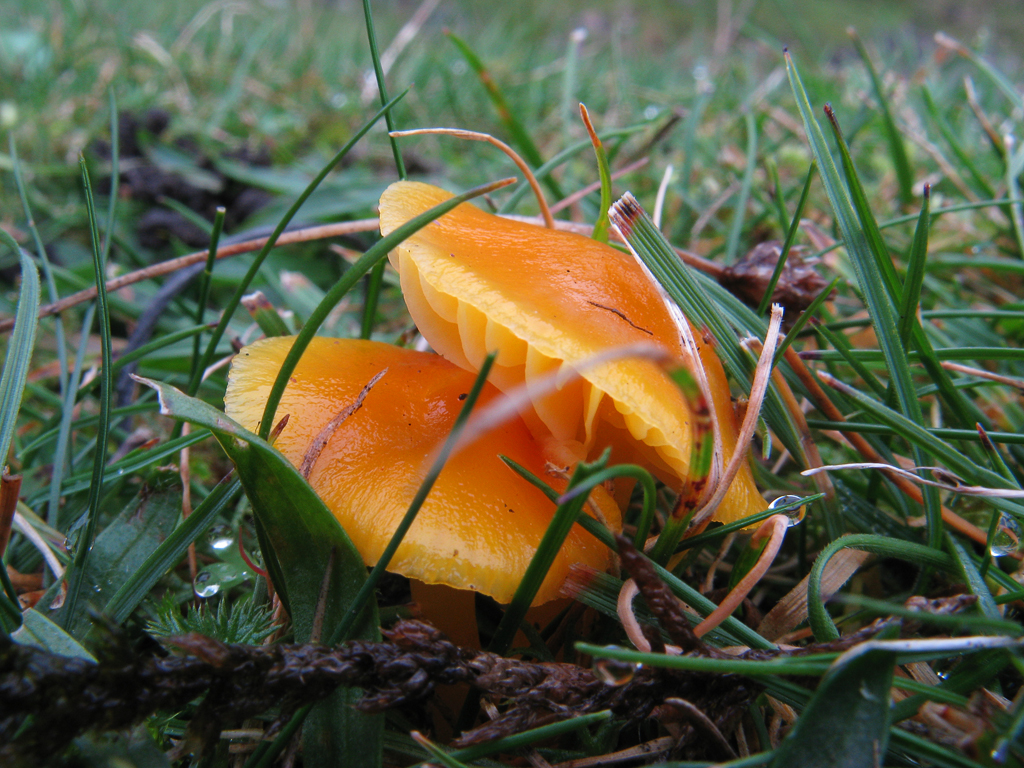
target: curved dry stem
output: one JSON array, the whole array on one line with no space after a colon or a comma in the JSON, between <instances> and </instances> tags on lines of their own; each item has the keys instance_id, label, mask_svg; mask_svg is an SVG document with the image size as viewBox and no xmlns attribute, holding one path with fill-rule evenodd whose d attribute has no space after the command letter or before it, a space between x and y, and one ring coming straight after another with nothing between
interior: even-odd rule
<instances>
[{"instance_id":1,"label":"curved dry stem","mask_svg":"<svg viewBox=\"0 0 1024 768\"><path fill-rule=\"evenodd\" d=\"M276 241L276 246L319 240L342 235L375 230L379 227L379 220L375 218L303 228L283 233ZM149 266L108 280L106 286L108 293L148 279L165 275L195 264L205 262L208 257L207 249ZM39 309L38 318L57 314L76 305L97 298L97 287L90 287L52 303L43 305ZM241 254L260 250L268 241L268 236L218 247L217 260ZM0 320L0 333L8 332L13 328L14 318Z\"/></svg>"},{"instance_id":2,"label":"curved dry stem","mask_svg":"<svg viewBox=\"0 0 1024 768\"><path fill-rule=\"evenodd\" d=\"M691 525L698 526L713 515L726 493L732 481L746 457L750 442L756 429L761 409L771 376L772 363L779 335L783 313L782 306L773 303L769 326L755 372L745 416L738 435L734 452L724 472L718 482L714 484L714 493L711 498L695 516ZM716 451L720 445L716 439Z\"/></svg>"},{"instance_id":3,"label":"curved dry stem","mask_svg":"<svg viewBox=\"0 0 1024 768\"><path fill-rule=\"evenodd\" d=\"M1006 498L1024 498L1024 489L994 488L965 484L943 467L925 466L914 467L913 471L882 462L859 462L851 463L828 465L810 468L800 472L805 476L811 476L819 473L855 469L878 469L890 474L898 475L912 482L967 496ZM921 470L930 470L938 476L947 478L949 482L933 481L915 473Z\"/></svg>"},{"instance_id":4,"label":"curved dry stem","mask_svg":"<svg viewBox=\"0 0 1024 768\"><path fill-rule=\"evenodd\" d=\"M675 169L670 163L666 168L659 185L652 216L652 220L656 228L661 229L661 219L663 212L664 204L667 194L668 187Z\"/></svg>"},{"instance_id":5,"label":"curved dry stem","mask_svg":"<svg viewBox=\"0 0 1024 768\"><path fill-rule=\"evenodd\" d=\"M502 150L516 165L523 173L531 187L538 202L546 227L551 229L555 229L555 223L549 207L538 182L532 170L522 157L511 147L498 139L486 133L453 128L425 128L390 132L390 136L397 138L420 135L446 135L469 140L482 141L490 144Z\"/></svg>"},{"instance_id":6,"label":"curved dry stem","mask_svg":"<svg viewBox=\"0 0 1024 768\"><path fill-rule=\"evenodd\" d=\"M733 613L763 576L774 560L781 546L790 522L787 516L780 514L770 517L764 521L751 538L751 544L755 544L767 536L769 541L754 566L729 593L716 609L703 620L693 631L699 638L713 629Z\"/></svg>"}]
</instances>

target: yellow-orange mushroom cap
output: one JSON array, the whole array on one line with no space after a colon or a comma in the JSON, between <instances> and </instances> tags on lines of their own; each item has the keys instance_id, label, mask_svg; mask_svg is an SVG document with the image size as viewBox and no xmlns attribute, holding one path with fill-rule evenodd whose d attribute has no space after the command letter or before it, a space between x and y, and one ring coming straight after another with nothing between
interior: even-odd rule
<instances>
[{"instance_id":1,"label":"yellow-orange mushroom cap","mask_svg":"<svg viewBox=\"0 0 1024 768\"><path fill-rule=\"evenodd\" d=\"M337 518L368 566L376 563L418 489L431 454L448 434L476 377L434 354L417 352L371 341L315 338L304 353L285 390L276 417L289 419L273 445L299 467L312 443L332 419L355 402L368 382L384 369L388 370L367 394L361 407L341 423L329 438L307 479ZM507 455L562 491L566 481L546 476L544 453L520 418L512 418L449 459L388 569L417 580L484 592L502 603L510 601L553 515L555 504L501 461L498 454ZM294 338L279 337L259 341L241 350L232 363L225 401L225 413L255 432L271 387ZM604 571L611 561L610 550L575 525L533 602L539 604L555 598L573 563L582 562ZM621 529L620 510L602 487L590 495L611 527ZM480 408L501 394L495 387L486 384L477 403Z\"/></svg>"},{"instance_id":2,"label":"yellow-orange mushroom cap","mask_svg":"<svg viewBox=\"0 0 1024 768\"><path fill-rule=\"evenodd\" d=\"M617 346L654 342L682 361L684 354L678 331L658 291L631 256L588 238L491 215L464 203L410 237L389 255L398 270L407 305L419 330L435 350L464 369L477 371L487 353L499 351L490 379L504 392L556 370L564 373L591 356ZM550 443L548 450L583 459L611 445L614 460L643 462L676 488L688 475L692 444L691 411L679 389L655 362L639 359L626 359L589 369L554 393L536 397L523 416L537 437ZM402 181L387 187L380 201L381 232L386 235L405 222L452 196L449 192L426 184ZM724 371L712 348L699 342L699 355L712 391L714 409L721 432L725 461L735 452L737 428ZM730 522L765 509L766 505L744 463L714 517Z\"/></svg>"}]
</instances>

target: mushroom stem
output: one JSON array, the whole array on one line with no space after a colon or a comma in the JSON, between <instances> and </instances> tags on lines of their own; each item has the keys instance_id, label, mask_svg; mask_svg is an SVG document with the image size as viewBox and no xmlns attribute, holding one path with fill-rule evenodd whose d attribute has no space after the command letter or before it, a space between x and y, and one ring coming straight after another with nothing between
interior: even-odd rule
<instances>
[{"instance_id":1,"label":"mushroom stem","mask_svg":"<svg viewBox=\"0 0 1024 768\"><path fill-rule=\"evenodd\" d=\"M425 128L401 131L392 131L389 135L396 138L410 136L434 134L439 135L447 135L464 139L487 142L503 151L516 165L523 173L531 187L537 200L546 228L555 229L555 223L550 209L537 180L532 170L523 158L508 145L496 138L486 133L453 128Z\"/></svg>"}]
</instances>

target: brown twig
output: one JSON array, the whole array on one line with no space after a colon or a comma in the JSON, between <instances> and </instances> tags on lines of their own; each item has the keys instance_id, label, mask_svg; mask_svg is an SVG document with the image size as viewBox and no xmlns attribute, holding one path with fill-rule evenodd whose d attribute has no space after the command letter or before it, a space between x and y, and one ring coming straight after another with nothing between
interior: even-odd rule
<instances>
[{"instance_id":1,"label":"brown twig","mask_svg":"<svg viewBox=\"0 0 1024 768\"><path fill-rule=\"evenodd\" d=\"M379 225L378 219L360 220L305 228L283 233L277 240L277 246L313 241L377 229ZM149 266L107 281L106 290L112 292L141 281L168 274L191 265L206 262L208 251L204 250ZM70 295L58 301L40 306L38 318L49 316L97 297L97 291L94 286ZM217 260L259 250L268 242L269 238L259 238L218 247ZM8 332L13 328L14 318L0 320L0 333Z\"/></svg>"}]
</instances>

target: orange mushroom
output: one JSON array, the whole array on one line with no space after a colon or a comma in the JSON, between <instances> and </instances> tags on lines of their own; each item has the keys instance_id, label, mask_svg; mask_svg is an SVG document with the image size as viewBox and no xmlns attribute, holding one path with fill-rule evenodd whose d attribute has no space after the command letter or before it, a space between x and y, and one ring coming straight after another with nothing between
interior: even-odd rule
<instances>
[{"instance_id":1,"label":"orange mushroom","mask_svg":"<svg viewBox=\"0 0 1024 768\"><path fill-rule=\"evenodd\" d=\"M446 437L476 377L438 356L371 341L315 338L305 352L290 379L276 413L289 419L273 443L295 466L304 466L308 480L341 524L368 565L375 564L421 483L429 455ZM510 601L555 510L554 504L500 460L499 454L507 455L540 476L545 476L545 453L521 419L513 418L450 458L388 569L423 582L479 591L505 603ZM225 401L225 412L251 431L256 429L271 387L294 339L276 336L245 347L233 360ZM611 552L579 527L574 527L535 598L534 605L554 599L572 564L582 562L604 571L611 561ZM620 509L600 487L590 497L612 528L621 529ZM482 407L501 394L494 386L486 385L477 403ZM564 480L548 478L555 490L564 490ZM386 370L367 393L365 385ZM361 407L344 416L364 396Z\"/></svg>"},{"instance_id":2,"label":"orange mushroom","mask_svg":"<svg viewBox=\"0 0 1024 768\"><path fill-rule=\"evenodd\" d=\"M565 372L565 386L553 393L538 394L521 416L548 453L567 463L592 457L610 445L613 462L635 461L650 467L662 480L678 488L688 476L692 445L691 412L683 396L664 371L651 360L625 359L588 369L579 378L568 375L580 362L612 347L653 341L679 360L686 359L677 328L658 291L632 257L586 237L494 216L464 203L407 239L389 257L399 272L407 306L419 330L434 349L460 367L475 372L490 351L499 352L489 380L504 392L553 372ZM380 202L381 231L384 235L452 195L429 185L403 181L390 185ZM713 350L696 335L700 362L708 379L726 462L736 450L737 427L724 371ZM766 508L746 464L742 465L714 517L731 522Z\"/></svg>"}]
</instances>

